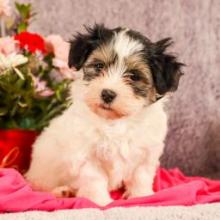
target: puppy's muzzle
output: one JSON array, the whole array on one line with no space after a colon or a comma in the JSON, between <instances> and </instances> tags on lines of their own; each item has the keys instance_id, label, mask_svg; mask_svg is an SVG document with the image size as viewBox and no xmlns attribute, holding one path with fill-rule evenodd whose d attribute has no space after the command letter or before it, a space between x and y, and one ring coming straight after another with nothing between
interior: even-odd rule
<instances>
[{"instance_id":1,"label":"puppy's muzzle","mask_svg":"<svg viewBox=\"0 0 220 220\"><path fill-rule=\"evenodd\" d=\"M116 98L117 94L113 91L109 89L103 89L101 93L101 97L104 102L104 103L108 104L112 103L115 98Z\"/></svg>"}]
</instances>

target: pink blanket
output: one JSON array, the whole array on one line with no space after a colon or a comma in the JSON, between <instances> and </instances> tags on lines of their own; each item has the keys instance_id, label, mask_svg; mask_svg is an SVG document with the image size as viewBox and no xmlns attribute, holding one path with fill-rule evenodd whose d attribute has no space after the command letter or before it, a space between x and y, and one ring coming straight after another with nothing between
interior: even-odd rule
<instances>
[{"instance_id":1,"label":"pink blanket","mask_svg":"<svg viewBox=\"0 0 220 220\"><path fill-rule=\"evenodd\" d=\"M113 192L112 197L117 200L104 207L99 206L85 198L66 198L58 199L49 193L33 191L28 183L27 184L22 176L14 169L0 169L0 212L13 212L33 210L40 210L49 211L61 209L95 208L106 209L119 206L123 207L138 206L151 206L190 205L207 203L220 202L220 181L215 181L200 177L185 177L178 169L168 170L161 168L159 168L155 177L154 188L155 194L150 196L125 200L120 199L121 191Z\"/></svg>"}]
</instances>

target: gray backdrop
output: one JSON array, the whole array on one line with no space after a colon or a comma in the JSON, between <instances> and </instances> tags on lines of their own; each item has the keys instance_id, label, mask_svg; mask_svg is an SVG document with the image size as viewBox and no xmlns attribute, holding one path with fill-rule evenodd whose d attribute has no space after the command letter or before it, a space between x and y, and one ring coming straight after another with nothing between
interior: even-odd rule
<instances>
[{"instance_id":1,"label":"gray backdrop","mask_svg":"<svg viewBox=\"0 0 220 220\"><path fill-rule=\"evenodd\" d=\"M67 41L74 32L83 30L82 24L104 23L110 27L120 26L126 26L142 32L152 40L158 40L164 37L171 36L176 43L172 48L179 56L179 60L187 64L185 68L185 76L182 77L179 89L174 95L169 106L170 118L170 129L167 138L165 152L161 159L163 167L172 167L179 166L182 170L188 174L205 175L217 175L220 169L220 46L219 42L220 38L220 0L139 0L135 1L127 0L53 0L24 0L23 2L33 2L34 11L38 13L36 20L32 23L31 30L39 32L46 35L52 33L61 34Z\"/></svg>"}]
</instances>

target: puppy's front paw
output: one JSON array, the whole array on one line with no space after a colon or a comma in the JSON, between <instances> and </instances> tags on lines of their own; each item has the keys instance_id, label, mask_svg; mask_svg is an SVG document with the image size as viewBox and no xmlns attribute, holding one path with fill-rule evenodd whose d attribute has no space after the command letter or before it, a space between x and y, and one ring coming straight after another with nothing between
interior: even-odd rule
<instances>
[{"instance_id":1,"label":"puppy's front paw","mask_svg":"<svg viewBox=\"0 0 220 220\"><path fill-rule=\"evenodd\" d=\"M94 188L96 189L86 187L85 188L81 188L77 193L78 198L79 197L83 197L89 199L97 204L101 206L104 206L112 202L112 200L109 193L108 192L105 188L99 188L101 189Z\"/></svg>"},{"instance_id":2,"label":"puppy's front paw","mask_svg":"<svg viewBox=\"0 0 220 220\"><path fill-rule=\"evenodd\" d=\"M154 194L153 190L150 188L139 188L134 189L130 190L132 191L127 191L123 194L123 198L126 198L124 199L129 198L140 197L149 196Z\"/></svg>"},{"instance_id":3,"label":"puppy's front paw","mask_svg":"<svg viewBox=\"0 0 220 220\"><path fill-rule=\"evenodd\" d=\"M52 190L52 194L56 196L57 197L74 197L75 193L73 189L71 187L67 186L60 186L58 187L57 187Z\"/></svg>"},{"instance_id":4,"label":"puppy's front paw","mask_svg":"<svg viewBox=\"0 0 220 220\"><path fill-rule=\"evenodd\" d=\"M97 195L97 196L92 198L92 202L93 201L97 204L101 206L105 206L112 202L113 200L109 197L103 197L99 195Z\"/></svg>"}]
</instances>

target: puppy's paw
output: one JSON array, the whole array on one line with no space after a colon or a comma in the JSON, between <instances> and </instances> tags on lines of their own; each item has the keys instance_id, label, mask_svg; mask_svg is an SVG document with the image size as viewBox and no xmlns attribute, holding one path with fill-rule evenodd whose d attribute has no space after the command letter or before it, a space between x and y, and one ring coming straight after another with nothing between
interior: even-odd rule
<instances>
[{"instance_id":1,"label":"puppy's paw","mask_svg":"<svg viewBox=\"0 0 220 220\"><path fill-rule=\"evenodd\" d=\"M61 186L57 187L52 190L52 194L56 196L57 197L73 197L75 196L75 192L74 191L71 187L67 186Z\"/></svg>"},{"instance_id":2,"label":"puppy's paw","mask_svg":"<svg viewBox=\"0 0 220 220\"><path fill-rule=\"evenodd\" d=\"M145 188L141 189L134 189L130 191L128 190L123 194L123 198L125 199L139 197L149 196L154 194L153 190L150 188Z\"/></svg>"},{"instance_id":3,"label":"puppy's paw","mask_svg":"<svg viewBox=\"0 0 220 220\"><path fill-rule=\"evenodd\" d=\"M91 198L92 201L101 206L105 206L112 202L113 200L109 197L111 196L107 197L109 196L105 197L107 196L96 195L98 196L93 196L95 197Z\"/></svg>"},{"instance_id":4,"label":"puppy's paw","mask_svg":"<svg viewBox=\"0 0 220 220\"><path fill-rule=\"evenodd\" d=\"M83 197L89 199L95 203L101 206L104 206L112 202L113 200L111 198L109 192L104 189L96 189L82 188L77 192L77 196L79 197Z\"/></svg>"}]
</instances>

